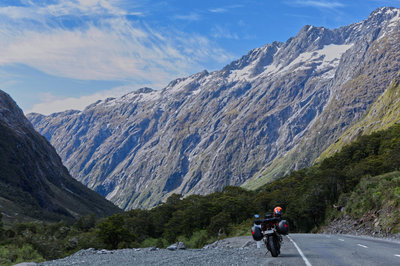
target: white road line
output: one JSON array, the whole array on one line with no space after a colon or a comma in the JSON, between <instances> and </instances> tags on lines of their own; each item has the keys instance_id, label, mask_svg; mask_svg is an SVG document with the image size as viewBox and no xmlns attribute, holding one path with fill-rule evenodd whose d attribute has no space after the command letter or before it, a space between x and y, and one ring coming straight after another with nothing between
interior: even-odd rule
<instances>
[{"instance_id":1,"label":"white road line","mask_svg":"<svg viewBox=\"0 0 400 266\"><path fill-rule=\"evenodd\" d=\"M365 248L369 248L367 246L359 244L356 244L359 246Z\"/></svg>"},{"instance_id":2,"label":"white road line","mask_svg":"<svg viewBox=\"0 0 400 266\"><path fill-rule=\"evenodd\" d=\"M346 241L343 239L337 239L340 241Z\"/></svg>"},{"instance_id":3,"label":"white road line","mask_svg":"<svg viewBox=\"0 0 400 266\"><path fill-rule=\"evenodd\" d=\"M400 257L400 255L396 254L394 256Z\"/></svg>"},{"instance_id":4,"label":"white road line","mask_svg":"<svg viewBox=\"0 0 400 266\"><path fill-rule=\"evenodd\" d=\"M295 242L290 236L287 236L289 239L294 245L303 259L306 265L307 266L312 266L312 265L305 256L301 250Z\"/></svg>"}]
</instances>

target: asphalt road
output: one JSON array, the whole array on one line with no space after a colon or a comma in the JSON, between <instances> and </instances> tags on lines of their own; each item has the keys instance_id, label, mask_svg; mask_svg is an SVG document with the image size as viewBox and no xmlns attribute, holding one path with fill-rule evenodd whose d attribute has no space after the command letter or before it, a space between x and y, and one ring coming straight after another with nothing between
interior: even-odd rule
<instances>
[{"instance_id":1,"label":"asphalt road","mask_svg":"<svg viewBox=\"0 0 400 266\"><path fill-rule=\"evenodd\" d=\"M80 265L85 266L92 265L96 266L149 265L171 265L175 266L204 265L240 266L245 265L276 265L292 266L305 265L310 266L325 265L396 265L400 266L400 242L387 241L378 239L339 235L313 234L291 234L285 237L281 250L281 254L275 258L269 254L263 244L260 249L256 247L256 243L251 236L246 236L224 239L213 244L208 248L171 251L163 249L153 251L149 248L141 249L126 249L109 251L105 250L98 251L93 249L82 250L66 258L40 263L39 265L61 266Z\"/></svg>"},{"instance_id":2,"label":"asphalt road","mask_svg":"<svg viewBox=\"0 0 400 266\"><path fill-rule=\"evenodd\" d=\"M284 238L284 244L281 249L281 255L277 258L271 258L270 254L266 255L267 259L265 264L274 265L336 265L400 265L400 242L352 236L338 235L312 234L292 234Z\"/></svg>"}]
</instances>

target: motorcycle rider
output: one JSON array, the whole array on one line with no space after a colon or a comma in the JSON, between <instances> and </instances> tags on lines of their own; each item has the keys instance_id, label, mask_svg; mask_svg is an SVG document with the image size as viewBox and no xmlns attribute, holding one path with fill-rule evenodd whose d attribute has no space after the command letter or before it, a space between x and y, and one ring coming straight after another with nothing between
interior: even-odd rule
<instances>
[{"instance_id":1,"label":"motorcycle rider","mask_svg":"<svg viewBox=\"0 0 400 266\"><path fill-rule=\"evenodd\" d=\"M279 221L282 220L283 209L279 206L278 206L274 208L273 212L273 216L280 219L279 220Z\"/></svg>"},{"instance_id":2,"label":"motorcycle rider","mask_svg":"<svg viewBox=\"0 0 400 266\"><path fill-rule=\"evenodd\" d=\"M286 220L283 220L282 216L283 214L283 209L279 206L278 206L274 208L273 215L276 220L276 222L275 224L281 234L288 234L288 225Z\"/></svg>"}]
</instances>

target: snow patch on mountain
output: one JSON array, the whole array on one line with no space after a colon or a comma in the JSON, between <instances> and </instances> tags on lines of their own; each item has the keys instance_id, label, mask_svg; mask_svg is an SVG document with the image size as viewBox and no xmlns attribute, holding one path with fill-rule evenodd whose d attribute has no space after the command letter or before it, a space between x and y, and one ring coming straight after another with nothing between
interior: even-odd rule
<instances>
[{"instance_id":1,"label":"snow patch on mountain","mask_svg":"<svg viewBox=\"0 0 400 266\"><path fill-rule=\"evenodd\" d=\"M278 46L279 44L278 43L271 45L267 45L261 48L254 49L248 59L251 62L243 67L231 70L229 76L227 80L228 82L243 81L252 81L257 80L258 76L254 74L256 73L258 68L262 67L264 73L268 72L273 73L277 72L276 66L271 63L267 63L263 62L265 56L270 55L271 57L280 53L281 47L276 47L276 51L270 53L271 46Z\"/></svg>"},{"instance_id":2,"label":"snow patch on mountain","mask_svg":"<svg viewBox=\"0 0 400 266\"><path fill-rule=\"evenodd\" d=\"M140 100L143 101L155 101L160 100L158 99L162 96L161 95L160 91L155 91L148 93L144 93L140 94Z\"/></svg>"},{"instance_id":3,"label":"snow patch on mountain","mask_svg":"<svg viewBox=\"0 0 400 266\"><path fill-rule=\"evenodd\" d=\"M391 27L397 26L400 20L400 14L397 10L395 13L395 15L389 22L388 26Z\"/></svg>"},{"instance_id":4,"label":"snow patch on mountain","mask_svg":"<svg viewBox=\"0 0 400 266\"><path fill-rule=\"evenodd\" d=\"M251 80L250 76L255 65L255 62L251 63L253 64L247 66L242 69L231 71L231 72L228 78L228 82L231 82L243 80L247 81Z\"/></svg>"},{"instance_id":5,"label":"snow patch on mountain","mask_svg":"<svg viewBox=\"0 0 400 266\"><path fill-rule=\"evenodd\" d=\"M325 45L322 49L310 52L305 52L301 54L287 66L279 70L282 72L303 70L308 68L312 68L314 64L318 64L317 70L321 70L327 67L335 67L337 66L342 55L344 53L354 45L352 44L347 44L339 45L331 44L329 45ZM276 69L280 69L277 66Z\"/></svg>"},{"instance_id":6,"label":"snow patch on mountain","mask_svg":"<svg viewBox=\"0 0 400 266\"><path fill-rule=\"evenodd\" d=\"M316 52L318 53L318 54L323 56L323 60L320 66L318 66L317 70L330 66L334 65L335 68L339 63L339 61L342 55L343 54L354 45L352 44L348 44L338 45L330 44L332 45L327 45L322 49Z\"/></svg>"}]
</instances>

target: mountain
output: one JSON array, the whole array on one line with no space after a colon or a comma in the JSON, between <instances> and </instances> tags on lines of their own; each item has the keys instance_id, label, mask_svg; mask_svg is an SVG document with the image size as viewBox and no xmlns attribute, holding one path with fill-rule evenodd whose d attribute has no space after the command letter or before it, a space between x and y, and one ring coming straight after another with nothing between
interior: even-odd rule
<instances>
[{"instance_id":1,"label":"mountain","mask_svg":"<svg viewBox=\"0 0 400 266\"><path fill-rule=\"evenodd\" d=\"M316 161L329 157L341 149L346 145L350 143L362 135L367 135L380 130L386 129L400 122L400 72L399 75L394 79L389 87L374 103L370 108L365 116L359 121L353 125L339 138L322 153Z\"/></svg>"},{"instance_id":2,"label":"mountain","mask_svg":"<svg viewBox=\"0 0 400 266\"><path fill-rule=\"evenodd\" d=\"M18 220L34 220L56 221L61 219L66 220L71 220L87 214L93 213L100 217L120 212L118 208L95 192L85 187L70 176L67 170L62 164L61 160L54 149L45 138L35 131L31 123L27 120L22 111L16 104L9 95L0 90L0 209L6 222Z\"/></svg>"},{"instance_id":3,"label":"mountain","mask_svg":"<svg viewBox=\"0 0 400 266\"><path fill-rule=\"evenodd\" d=\"M329 85L329 97L322 113L314 120L309 129L294 149L290 150L286 155L268 164L251 180L245 186L249 188L253 188L291 171L311 165L316 158L330 145L339 139L346 129L363 117L372 104L389 86L399 73L400 42L399 25L399 9L393 8L382 8L373 12L367 20L339 29L340 30L350 29L351 34L358 36L353 47L344 54L332 80Z\"/></svg>"},{"instance_id":4,"label":"mountain","mask_svg":"<svg viewBox=\"0 0 400 266\"><path fill-rule=\"evenodd\" d=\"M204 71L186 78L176 79L159 91L145 88L118 98L112 98L94 103L82 111L67 111L47 116L29 113L28 117L38 131L46 137L56 149L73 177L124 209L153 206L173 193L190 194L204 194L223 189L227 185L244 185L250 188L255 188L290 171L309 165L355 121L359 120L372 104L385 90L400 70L399 52L400 9L382 8L375 11L364 21L332 30L322 27L304 26L296 36L289 39L286 43L276 42L257 48L218 71L210 72Z\"/></svg>"}]
</instances>

